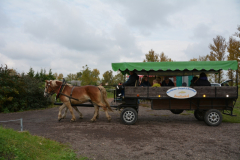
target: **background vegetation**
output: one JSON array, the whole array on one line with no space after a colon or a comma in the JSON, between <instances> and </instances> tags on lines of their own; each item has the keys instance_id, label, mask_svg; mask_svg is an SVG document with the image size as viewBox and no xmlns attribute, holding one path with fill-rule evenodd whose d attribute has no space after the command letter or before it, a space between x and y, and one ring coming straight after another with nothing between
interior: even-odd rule
<instances>
[{"instance_id":1,"label":"background vegetation","mask_svg":"<svg viewBox=\"0 0 240 160\"><path fill-rule=\"evenodd\" d=\"M26 110L31 109L46 108L51 102L43 96L44 85L43 81L48 77L44 75L44 78L38 77L40 78L35 78L31 75L23 75L21 76L13 72L13 70L7 68L7 66L5 67L0 67L0 112L13 112Z\"/></svg>"}]
</instances>

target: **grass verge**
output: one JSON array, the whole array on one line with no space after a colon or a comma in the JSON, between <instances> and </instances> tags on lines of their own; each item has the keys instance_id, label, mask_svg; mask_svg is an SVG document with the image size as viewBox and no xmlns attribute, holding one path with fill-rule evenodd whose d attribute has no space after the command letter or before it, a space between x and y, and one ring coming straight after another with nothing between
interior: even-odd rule
<instances>
[{"instance_id":1,"label":"grass verge","mask_svg":"<svg viewBox=\"0 0 240 160\"><path fill-rule=\"evenodd\" d=\"M42 137L30 135L30 133L28 132L22 132L20 133L11 129L6 129L0 126L0 160L11 159L37 160L83 160L87 159L86 157L78 158L77 157L76 153L67 145L51 140Z\"/></svg>"}]
</instances>

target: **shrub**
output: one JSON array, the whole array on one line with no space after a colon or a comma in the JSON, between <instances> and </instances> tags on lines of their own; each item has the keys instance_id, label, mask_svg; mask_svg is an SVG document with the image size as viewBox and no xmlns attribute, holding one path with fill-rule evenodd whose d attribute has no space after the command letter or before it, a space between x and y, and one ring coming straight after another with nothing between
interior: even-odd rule
<instances>
[{"instance_id":1,"label":"shrub","mask_svg":"<svg viewBox=\"0 0 240 160\"><path fill-rule=\"evenodd\" d=\"M6 65L6 67L0 67L0 112L14 112L24 110L42 108L48 107L49 103L47 99L43 97L43 93L44 87L43 83L36 79L32 77L28 76L24 76L20 77L20 76L16 74L12 74L11 70L9 70Z\"/></svg>"}]
</instances>

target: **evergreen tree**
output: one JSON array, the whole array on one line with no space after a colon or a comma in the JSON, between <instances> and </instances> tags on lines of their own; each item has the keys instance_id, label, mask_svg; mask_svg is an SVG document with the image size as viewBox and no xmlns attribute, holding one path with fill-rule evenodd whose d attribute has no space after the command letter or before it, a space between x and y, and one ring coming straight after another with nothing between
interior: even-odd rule
<instances>
[{"instance_id":1,"label":"evergreen tree","mask_svg":"<svg viewBox=\"0 0 240 160\"><path fill-rule=\"evenodd\" d=\"M28 73L27 74L28 76L33 78L34 76L34 71L32 67L31 67Z\"/></svg>"}]
</instances>

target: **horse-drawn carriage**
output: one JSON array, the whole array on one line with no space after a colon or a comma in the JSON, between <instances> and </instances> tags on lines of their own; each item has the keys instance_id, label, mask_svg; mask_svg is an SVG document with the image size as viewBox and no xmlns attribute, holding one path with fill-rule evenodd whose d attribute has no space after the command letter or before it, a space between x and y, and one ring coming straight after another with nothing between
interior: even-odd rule
<instances>
[{"instance_id":1,"label":"horse-drawn carriage","mask_svg":"<svg viewBox=\"0 0 240 160\"><path fill-rule=\"evenodd\" d=\"M133 86L126 86L123 88L117 86L114 92L114 99L110 106L121 111L120 119L124 124L131 125L136 123L138 118L139 100L147 100L151 102L151 109L156 110L169 110L175 114L179 114L186 110L194 110L194 115L197 120L205 121L207 125L214 126L218 126L222 121L222 116L221 112L228 115L233 116L233 109L238 96L238 85L234 86L224 86L220 87L206 86L198 86L190 87L186 86L170 87L141 87L137 85ZM188 62L137 62L133 63L129 62L119 63L112 63L112 69L115 71L121 71L121 73L125 75L131 71L133 71L139 75L146 75L149 77L150 75L165 76L191 76L198 75L202 72L208 74L219 74L223 70L236 71L236 80L235 84L238 84L238 61L190 61ZM67 109L63 117L60 112L64 107L69 109L72 115L72 121L75 121L75 117L72 111L72 106L78 112L81 118L82 114L78 110L76 106L89 107L95 107L94 117L90 120L95 121L98 116L99 106L103 108L109 121L111 118L106 111L111 109L106 102L106 90L102 87L88 86L80 87L66 86L63 93L62 88L64 86L62 82L53 82L57 85L53 85L51 81L46 81L45 95L51 95L54 93L58 93L62 102L64 101L64 103L54 103L57 105L61 105L58 118L60 120L65 117ZM83 103L90 101L92 104ZM89 92L94 92L95 95Z\"/></svg>"},{"instance_id":2,"label":"horse-drawn carriage","mask_svg":"<svg viewBox=\"0 0 240 160\"><path fill-rule=\"evenodd\" d=\"M135 124L138 118L139 99L143 99L150 100L151 104L151 109L156 110L169 110L175 114L179 114L183 112L183 110L194 110L194 115L197 120L205 121L207 125L216 126L222 122L222 116L221 112L233 116L233 111L234 105L238 97L238 86L224 86L220 87L204 86L200 86L188 87L184 86L174 87L141 87L137 86L125 86L123 93L124 96L120 96L118 86L114 95L114 102L121 102L117 107L118 109L122 109L120 120L125 124ZM191 61L187 62L144 62L128 63L130 62L122 63L112 63L112 69L115 71L121 71L123 75L131 71L133 71L139 75L148 75L169 76L181 76L198 75L202 72L209 74L219 74L223 70L229 70L236 71L236 77L238 78L238 64L237 61ZM236 84L238 84L238 79L236 80Z\"/></svg>"}]
</instances>

